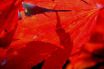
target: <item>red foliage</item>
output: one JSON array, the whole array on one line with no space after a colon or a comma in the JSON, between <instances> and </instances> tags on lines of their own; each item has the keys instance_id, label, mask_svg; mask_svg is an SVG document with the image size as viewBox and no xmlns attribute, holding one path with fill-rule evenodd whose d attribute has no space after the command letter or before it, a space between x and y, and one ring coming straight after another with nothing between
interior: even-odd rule
<instances>
[{"instance_id":1,"label":"red foliage","mask_svg":"<svg viewBox=\"0 0 104 69\"><path fill-rule=\"evenodd\" d=\"M34 5L37 5L44 8L59 10L71 10L73 11L63 12L51 12L49 13L47 12L35 15L29 16L31 17L26 17L24 13L23 7L22 4L22 0L2 0L4 1L0 1L1 6L0 11L0 69L30 69L40 63L44 61L44 63L42 67L42 69L62 69L62 68L67 60L70 60L70 62L66 69L83 69L88 68L95 65L97 66L97 63L103 63L104 61L103 57L104 57L103 53L102 53L104 49L104 2L101 0L53 0L36 0L23 0L24 2L31 3ZM22 12L22 19L18 21L18 12ZM31 11L33 12L34 11L35 13L35 10ZM99 59L98 55L99 56L101 57Z\"/></svg>"}]
</instances>

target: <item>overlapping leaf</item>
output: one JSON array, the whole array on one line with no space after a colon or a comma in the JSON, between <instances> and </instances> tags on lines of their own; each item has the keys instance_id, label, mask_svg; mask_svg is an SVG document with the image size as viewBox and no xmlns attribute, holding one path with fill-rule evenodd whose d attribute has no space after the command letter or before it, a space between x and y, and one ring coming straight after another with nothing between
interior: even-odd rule
<instances>
[{"instance_id":1,"label":"overlapping leaf","mask_svg":"<svg viewBox=\"0 0 104 69\"><path fill-rule=\"evenodd\" d=\"M13 42L9 48L7 50L7 55L5 55L7 60L7 63L1 68L6 69L8 68L13 69L29 69L33 66L36 65L44 60L45 60L45 62L43 66L43 69L58 69L62 68L62 67L66 61L70 56L72 50L72 54L75 53L76 53L76 51L81 49L84 43L85 44L89 39L90 35L91 35L96 24L98 15L100 2L99 3L93 0L70 0L47 0L43 1L41 0L37 1L33 0L29 1L30 0L24 0L24 2L28 2L43 7L51 9L64 10L73 10L70 12L59 12L58 14L58 18L55 13L55 12L46 13L44 14L40 14L34 15L30 17L26 17L22 12L23 15L22 18L23 19L18 22L19 24L17 28L17 30L15 34L14 39L20 39L18 40ZM13 30L16 24L17 16L16 16L14 20L11 24L9 23L14 19L8 19L4 21L6 21L3 26L3 20L0 21L1 22L1 26L0 31L1 32L6 29L7 31L11 31L12 28ZM13 7L17 9L15 9L10 11L10 13L7 18L11 18L13 17L12 15L16 14L18 11L17 7ZM76 59L76 58L77 57L73 57L72 61L72 65L73 67ZM57 28L57 25L58 21L60 26L61 27ZM11 5L11 1L9 4L9 1L7 5ZM103 11L99 13L103 16L102 14ZM57 47L58 46L60 47L55 51ZM12 37L11 35L9 39L13 38ZM59 30L63 32L56 31ZM103 23L103 20L100 21ZM9 10L11 8L10 6ZM4 15L7 16L7 14ZM0 16L3 17L5 16ZM21 42L23 41L24 43ZM0 10L2 10L1 8ZM71 41L72 39L72 43ZM72 48L73 46L73 50ZM102 7L102 4L101 5ZM61 19L58 19L59 18ZM4 36L4 33L3 34ZM11 43L11 40L10 41ZM30 42L31 41L33 42Z\"/></svg>"}]
</instances>

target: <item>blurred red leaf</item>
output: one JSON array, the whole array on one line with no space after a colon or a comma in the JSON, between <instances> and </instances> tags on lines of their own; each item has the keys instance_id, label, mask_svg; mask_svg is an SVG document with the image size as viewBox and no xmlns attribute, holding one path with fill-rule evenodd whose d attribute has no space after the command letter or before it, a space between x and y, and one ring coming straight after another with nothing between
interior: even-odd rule
<instances>
[{"instance_id":1,"label":"blurred red leaf","mask_svg":"<svg viewBox=\"0 0 104 69\"><path fill-rule=\"evenodd\" d=\"M9 39L8 40L11 43L12 37L15 39L20 39L16 41L13 41L6 51L6 55L5 56L7 59L7 61L3 68L4 69L8 69L6 68L13 69L29 69L33 66L45 60L45 62L43 65L43 69L60 69L65 64L66 60L68 60L70 56L79 51L80 51L84 44L89 40L92 33L95 32L95 31L96 23L103 23L103 12L102 8L103 4L102 3L95 0L72 0L74 1L68 0L53 0L55 1L50 0L46 0L42 1L42 0L37 1L33 0L29 1L30 0L24 0L24 2L27 2L47 8L56 9L73 10L70 12L61 12L57 14L53 13L55 12L48 13L44 13L48 16L42 15L44 14L35 15L30 17L26 17L22 11L23 17L22 15L23 19L18 22L19 24L17 28L17 30L14 37L11 35L10 37L5 35L5 33L2 34L6 36L4 37ZM0 27L0 32L1 32L6 29L6 30L11 32L15 27L17 20L17 15L12 19L14 14L16 14L18 13L18 9L16 6L12 7L12 6L8 7L8 9L10 13L8 13L3 8L6 8L2 3L3 7L2 9L0 9L1 10L6 12L3 12L5 15L0 16L2 18L0 21L1 22ZM71 61L73 69L74 65L79 58L77 60L75 55ZM18 6L19 2L21 4L22 2L18 0L17 3L10 1L7 5L15 4ZM5 46L5 44L3 43L7 43L7 41L5 42L3 38L1 41ZM94 35L91 39L93 41L97 39L93 39ZM4 18L8 15L7 19ZM5 21L6 21L4 24L2 23ZM58 45L60 47L57 49ZM11 25L10 22L10 21L12 21ZM99 20L99 16L101 17ZM86 56L85 52L84 55ZM103 41L103 40L104 39L100 40ZM6 45L7 47L10 43L8 45ZM23 44L22 42L23 40Z\"/></svg>"},{"instance_id":2,"label":"blurred red leaf","mask_svg":"<svg viewBox=\"0 0 104 69\"><path fill-rule=\"evenodd\" d=\"M19 9L18 8L21 3L21 1L20 0L14 1L15 0L11 0L9 1L0 1L0 3L2 7L0 9L0 47L3 47L4 48L10 44L12 40L14 34L17 26L18 16L18 11Z\"/></svg>"},{"instance_id":3,"label":"blurred red leaf","mask_svg":"<svg viewBox=\"0 0 104 69\"><path fill-rule=\"evenodd\" d=\"M6 68L11 69L30 69L35 65L36 65L47 58L49 55L50 57L50 55L53 51L57 50L56 46L52 44L43 42L41 41L33 41L29 42L25 44L22 43L21 48L18 48L18 43L16 46L16 43L14 48L10 48L7 52L6 58L7 60L5 66L2 66L3 69L8 69Z\"/></svg>"}]
</instances>

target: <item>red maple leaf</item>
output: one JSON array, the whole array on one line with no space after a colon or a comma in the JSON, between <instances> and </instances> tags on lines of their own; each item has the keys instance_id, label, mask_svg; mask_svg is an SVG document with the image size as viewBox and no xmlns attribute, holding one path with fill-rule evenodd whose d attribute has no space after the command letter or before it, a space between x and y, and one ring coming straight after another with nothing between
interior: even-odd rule
<instances>
[{"instance_id":1,"label":"red maple leaf","mask_svg":"<svg viewBox=\"0 0 104 69\"><path fill-rule=\"evenodd\" d=\"M66 61L69 60L69 57L78 52L83 46L89 40L92 33L96 31L92 30L95 29L96 25L96 23L104 23L103 18L104 18L103 13L103 5L100 0L99 2L92 0L93 1L85 0L72 0L74 1L68 0L47 0L43 1L41 0L37 1L33 0L32 1L26 0L23 1L25 2L29 2L29 4L32 3L33 5L37 5L41 7L50 9L59 10L71 10L73 11L63 12L49 12L51 13L46 12L43 16L43 13L35 15L33 15L30 17L26 17L22 11L22 20L18 21L18 26L17 23L17 19L18 19L17 15L19 10L21 11L22 8L20 6L22 2L21 0L15 1L12 0L7 2L5 3L7 4L3 5L4 2L0 2L1 3L3 7L0 10L2 13L2 15L0 17L0 46L1 48L5 48L3 51L3 53L0 53L3 56L0 56L1 60L0 61L1 65L0 68L5 69L30 69L35 65L36 65L41 62L44 61L44 63L42 67L42 69L58 69L62 68ZM76 68L74 66L77 59L75 58L77 57L73 57L72 60L70 60L72 64L72 68ZM37 10L33 10L29 13L39 11ZM28 7L27 10L25 12L29 12L28 10L30 10ZM94 41L92 36L91 40ZM15 31L16 27L18 29ZM101 18L97 17L100 16ZM13 15L16 14L15 16Z\"/></svg>"}]
</instances>

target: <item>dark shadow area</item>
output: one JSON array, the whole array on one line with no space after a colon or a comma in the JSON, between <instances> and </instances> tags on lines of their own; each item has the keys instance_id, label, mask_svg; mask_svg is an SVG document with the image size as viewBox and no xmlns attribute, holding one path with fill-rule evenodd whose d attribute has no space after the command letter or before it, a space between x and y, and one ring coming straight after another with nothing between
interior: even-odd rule
<instances>
[{"instance_id":1,"label":"dark shadow area","mask_svg":"<svg viewBox=\"0 0 104 69\"><path fill-rule=\"evenodd\" d=\"M80 0L86 4L90 4L85 0Z\"/></svg>"},{"instance_id":2,"label":"dark shadow area","mask_svg":"<svg viewBox=\"0 0 104 69\"><path fill-rule=\"evenodd\" d=\"M66 69L67 65L71 62L68 60L67 60L63 67L62 68L62 69Z\"/></svg>"},{"instance_id":3,"label":"dark shadow area","mask_svg":"<svg viewBox=\"0 0 104 69\"><path fill-rule=\"evenodd\" d=\"M56 11L57 21L56 28L56 32L59 38L61 46L62 44L64 48L68 48L71 50L72 48L73 43L72 42L70 36L70 34L66 32L62 26L60 21L61 21L57 12ZM71 48L69 48L69 47L70 47Z\"/></svg>"},{"instance_id":4,"label":"dark shadow area","mask_svg":"<svg viewBox=\"0 0 104 69\"><path fill-rule=\"evenodd\" d=\"M104 48L100 48L100 49L94 51L92 54L93 57L98 57L100 59L104 59Z\"/></svg>"},{"instance_id":5,"label":"dark shadow area","mask_svg":"<svg viewBox=\"0 0 104 69\"><path fill-rule=\"evenodd\" d=\"M95 33L91 35L90 42L97 43L104 43L104 35L102 33L96 32Z\"/></svg>"},{"instance_id":6,"label":"dark shadow area","mask_svg":"<svg viewBox=\"0 0 104 69\"><path fill-rule=\"evenodd\" d=\"M38 14L41 14L45 12L68 12L72 10L55 10L42 7L35 5L30 4L28 3L24 3L23 1L23 5L24 9L27 9L27 11L24 11L24 12L26 16L30 16Z\"/></svg>"},{"instance_id":7,"label":"dark shadow area","mask_svg":"<svg viewBox=\"0 0 104 69\"><path fill-rule=\"evenodd\" d=\"M43 69L59 69L63 67L64 68L65 68L68 62L66 62L69 58L72 48L73 44L71 41L70 34L66 32L62 26L60 21L60 17L57 11L56 13L56 17L57 21L56 28L56 33L58 36L60 42L61 43L59 44L63 46L62 50L60 47L60 49L56 49L58 50L52 54L49 58L47 58L43 66ZM65 65L64 66L64 64L65 64Z\"/></svg>"},{"instance_id":8,"label":"dark shadow area","mask_svg":"<svg viewBox=\"0 0 104 69\"><path fill-rule=\"evenodd\" d=\"M44 63L44 61L40 63L35 66L32 67L32 69L41 69Z\"/></svg>"},{"instance_id":9,"label":"dark shadow area","mask_svg":"<svg viewBox=\"0 0 104 69\"><path fill-rule=\"evenodd\" d=\"M99 62L101 63L98 63L94 66L87 68L85 69L104 69L104 62Z\"/></svg>"}]
</instances>

